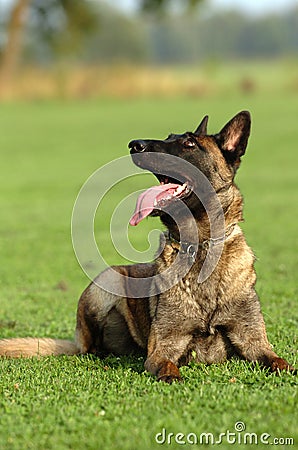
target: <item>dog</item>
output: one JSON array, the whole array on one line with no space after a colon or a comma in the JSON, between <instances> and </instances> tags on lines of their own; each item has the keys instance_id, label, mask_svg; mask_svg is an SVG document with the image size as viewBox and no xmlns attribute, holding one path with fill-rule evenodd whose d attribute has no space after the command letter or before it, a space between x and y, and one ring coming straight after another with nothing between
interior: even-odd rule
<instances>
[{"instance_id":1,"label":"dog","mask_svg":"<svg viewBox=\"0 0 298 450\"><path fill-rule=\"evenodd\" d=\"M99 355L114 354L118 355L142 353L146 355L145 368L159 380L169 383L181 380L179 368L193 360L207 364L223 362L233 356L257 363L274 372L295 370L287 361L277 356L267 339L265 325L255 287L254 255L246 242L239 224L242 220L242 197L234 179L247 146L251 125L250 113L242 110L226 124L218 134L208 135L207 130L208 116L205 116L195 131L169 135L165 140L134 140L129 143L130 153L136 165L153 173L160 184L142 193L130 222L134 226L148 216L159 216L167 231L161 233L160 248L154 262L122 266L112 266L100 274L82 294L78 304L75 342L56 339L18 338L0 340L0 356L11 357L93 353ZM201 275L209 253L211 253L205 272Z\"/></svg>"}]
</instances>

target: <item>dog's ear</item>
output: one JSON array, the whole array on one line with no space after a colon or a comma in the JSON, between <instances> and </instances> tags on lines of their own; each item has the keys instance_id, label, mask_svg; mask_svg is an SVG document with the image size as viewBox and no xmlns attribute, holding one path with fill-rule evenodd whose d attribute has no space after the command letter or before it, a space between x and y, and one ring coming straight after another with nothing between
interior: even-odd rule
<instances>
[{"instance_id":1,"label":"dog's ear","mask_svg":"<svg viewBox=\"0 0 298 450\"><path fill-rule=\"evenodd\" d=\"M217 142L225 157L232 165L236 165L236 169L240 162L240 158L245 152L247 145L248 139L250 134L251 122L250 113L247 111L242 111L229 121L223 128L215 137Z\"/></svg>"},{"instance_id":2,"label":"dog's ear","mask_svg":"<svg viewBox=\"0 0 298 450\"><path fill-rule=\"evenodd\" d=\"M195 135L200 136L204 136L208 133L207 132L208 116L206 115L202 120L198 127L197 128L194 132Z\"/></svg>"}]
</instances>

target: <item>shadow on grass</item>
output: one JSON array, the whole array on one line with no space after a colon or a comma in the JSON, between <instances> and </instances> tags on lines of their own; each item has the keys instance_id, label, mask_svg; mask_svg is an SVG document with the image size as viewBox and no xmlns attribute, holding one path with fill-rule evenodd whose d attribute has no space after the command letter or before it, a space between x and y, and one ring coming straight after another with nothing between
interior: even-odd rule
<instances>
[{"instance_id":1,"label":"shadow on grass","mask_svg":"<svg viewBox=\"0 0 298 450\"><path fill-rule=\"evenodd\" d=\"M129 369L139 374L143 373L144 371L145 356L138 355L116 356L111 354L103 356L99 355L88 354L86 355L78 355L75 357L83 363L87 362L89 366L90 364L94 368L107 370L112 369L116 370L119 369L124 370Z\"/></svg>"},{"instance_id":2,"label":"shadow on grass","mask_svg":"<svg viewBox=\"0 0 298 450\"><path fill-rule=\"evenodd\" d=\"M293 373L283 372L279 374L273 373L256 363L251 363L237 358L233 358L223 363L207 365L208 364L191 362L186 366L182 366L180 370L182 377L182 384L195 386L199 384L212 384L217 385L230 384L260 388L265 385L269 385L280 386L284 384L297 384L297 379ZM73 367L84 371L93 372L91 371L112 372L121 376L128 372L144 376L153 382L157 380L144 369L145 356L139 355L118 356L112 355L100 356L89 354L85 355L77 355L72 358L72 363Z\"/></svg>"}]
</instances>

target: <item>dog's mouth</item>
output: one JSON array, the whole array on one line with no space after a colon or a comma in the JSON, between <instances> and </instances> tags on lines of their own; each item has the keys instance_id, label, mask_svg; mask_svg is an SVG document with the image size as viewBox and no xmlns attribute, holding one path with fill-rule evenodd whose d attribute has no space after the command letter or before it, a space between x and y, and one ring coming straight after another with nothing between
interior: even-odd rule
<instances>
[{"instance_id":1,"label":"dog's mouth","mask_svg":"<svg viewBox=\"0 0 298 450\"><path fill-rule=\"evenodd\" d=\"M187 181L183 183L169 177L155 174L160 183L159 185L151 187L141 194L139 195L134 213L129 222L131 225L135 226L146 217L150 215L154 211L166 209L172 202L186 198L192 191L190 186Z\"/></svg>"}]
</instances>

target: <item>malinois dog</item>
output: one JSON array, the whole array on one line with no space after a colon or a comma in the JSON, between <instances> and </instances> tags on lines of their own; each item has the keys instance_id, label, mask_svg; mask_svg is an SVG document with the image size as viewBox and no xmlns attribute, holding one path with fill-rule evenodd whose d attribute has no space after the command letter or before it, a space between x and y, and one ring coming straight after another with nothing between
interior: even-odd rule
<instances>
[{"instance_id":1,"label":"malinois dog","mask_svg":"<svg viewBox=\"0 0 298 450\"><path fill-rule=\"evenodd\" d=\"M138 199L136 209L130 223L135 226L147 215L159 216L166 229L161 235L160 249L154 262L112 267L101 273L84 291L78 304L75 342L52 339L23 338L0 340L0 355L10 357L92 353L102 355L109 353L120 355L141 352L146 354L145 368L160 380L170 383L180 379L179 366L188 364L192 360L208 364L222 362L234 355L252 362L257 362L274 372L282 370L294 370L287 361L277 356L267 339L264 321L255 289L256 275L254 268L254 257L238 224L242 221L242 195L233 180L246 149L250 131L251 121L249 112L242 111L229 121L217 135L207 135L207 115L195 131L177 135L172 133L164 140L134 140L129 143L132 159L139 167L151 171L159 181L159 185L146 190ZM210 252L211 256L203 274L202 269ZM179 264L174 265L179 256Z\"/></svg>"}]
</instances>

